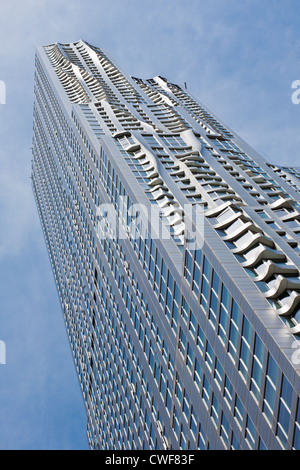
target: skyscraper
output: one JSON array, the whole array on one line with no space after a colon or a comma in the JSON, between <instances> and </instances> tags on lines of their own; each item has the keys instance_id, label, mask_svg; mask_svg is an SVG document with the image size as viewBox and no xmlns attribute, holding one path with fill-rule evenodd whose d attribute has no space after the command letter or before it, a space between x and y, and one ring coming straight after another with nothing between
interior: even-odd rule
<instances>
[{"instance_id":1,"label":"skyscraper","mask_svg":"<svg viewBox=\"0 0 300 470\"><path fill-rule=\"evenodd\" d=\"M88 436L92 449L300 449L300 341L300 170L269 164L184 89L159 76L146 80L124 75L102 50L83 41L70 44L54 44L36 50L32 185L87 411Z\"/></svg>"}]
</instances>

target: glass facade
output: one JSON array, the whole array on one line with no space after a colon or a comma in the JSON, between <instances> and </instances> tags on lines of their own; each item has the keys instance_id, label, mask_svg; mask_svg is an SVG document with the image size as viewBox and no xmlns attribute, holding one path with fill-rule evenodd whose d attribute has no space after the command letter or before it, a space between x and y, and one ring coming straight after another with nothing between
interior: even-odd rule
<instances>
[{"instance_id":1,"label":"glass facade","mask_svg":"<svg viewBox=\"0 0 300 470\"><path fill-rule=\"evenodd\" d=\"M124 75L102 50L83 41L70 44L54 44L36 49L32 185L87 412L89 444L94 449L300 449L299 365L295 354L299 346L300 268L299 248L300 244L300 172L296 169L274 167L254 152L186 91L162 77L146 80ZM201 223L193 221L192 208L201 213Z\"/></svg>"}]
</instances>

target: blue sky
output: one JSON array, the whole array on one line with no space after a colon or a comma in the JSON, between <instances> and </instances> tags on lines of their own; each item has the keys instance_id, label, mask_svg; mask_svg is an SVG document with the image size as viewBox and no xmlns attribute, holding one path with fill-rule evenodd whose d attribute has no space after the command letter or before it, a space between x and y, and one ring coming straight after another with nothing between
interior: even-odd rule
<instances>
[{"instance_id":1,"label":"blue sky","mask_svg":"<svg viewBox=\"0 0 300 470\"><path fill-rule=\"evenodd\" d=\"M7 91L6 105L0 105L0 277L0 338L7 344L7 366L0 365L0 449L86 449L86 422L84 408L45 247L30 187L30 175L34 58L35 46L58 42L71 42L82 38L104 49L126 73L146 78L160 74L179 84L187 82L189 90L251 145L272 162L280 164L300 165L299 153L300 135L300 107L292 104L291 82L300 79L300 4L298 0L209 0L113 0L73 0L69 2L54 0L12 0L1 4L0 25L1 48L0 57L0 80L6 81Z\"/></svg>"}]
</instances>

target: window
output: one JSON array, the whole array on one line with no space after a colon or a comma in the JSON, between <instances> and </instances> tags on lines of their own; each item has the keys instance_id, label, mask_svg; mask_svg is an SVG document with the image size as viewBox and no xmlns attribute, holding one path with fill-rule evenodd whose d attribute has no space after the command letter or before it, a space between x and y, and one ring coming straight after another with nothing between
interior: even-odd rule
<instances>
[{"instance_id":1,"label":"window","mask_svg":"<svg viewBox=\"0 0 300 470\"><path fill-rule=\"evenodd\" d=\"M172 391L171 389L172 385L168 382L167 381L167 386L166 397L165 404L169 414L170 416L171 411L172 395Z\"/></svg>"},{"instance_id":2,"label":"window","mask_svg":"<svg viewBox=\"0 0 300 470\"><path fill-rule=\"evenodd\" d=\"M241 316L241 312L240 309L235 301L233 300L231 312L230 326L229 337L228 351L234 360L236 359L238 347L239 337L239 328Z\"/></svg>"},{"instance_id":3,"label":"window","mask_svg":"<svg viewBox=\"0 0 300 470\"><path fill-rule=\"evenodd\" d=\"M219 301L218 302L219 287L220 281L218 276L215 271L213 271L212 282L212 286L210 302L209 314L209 318L213 324L215 326L217 322L218 311Z\"/></svg>"},{"instance_id":4,"label":"window","mask_svg":"<svg viewBox=\"0 0 300 470\"><path fill-rule=\"evenodd\" d=\"M226 376L225 382L224 393L224 397L229 407L230 409L231 407L231 406L233 398L233 387L228 377Z\"/></svg>"},{"instance_id":5,"label":"window","mask_svg":"<svg viewBox=\"0 0 300 470\"><path fill-rule=\"evenodd\" d=\"M256 435L256 429L252 421L248 415L247 420L245 437L249 442L252 448L254 446Z\"/></svg>"},{"instance_id":6,"label":"window","mask_svg":"<svg viewBox=\"0 0 300 470\"><path fill-rule=\"evenodd\" d=\"M201 367L197 359L195 361L194 381L195 383L200 390L201 380L202 372Z\"/></svg>"},{"instance_id":7,"label":"window","mask_svg":"<svg viewBox=\"0 0 300 470\"><path fill-rule=\"evenodd\" d=\"M209 289L210 273L211 267L206 257L204 257L203 270L202 284L201 291L201 295L200 302L204 309L206 309L208 304Z\"/></svg>"},{"instance_id":8,"label":"window","mask_svg":"<svg viewBox=\"0 0 300 470\"><path fill-rule=\"evenodd\" d=\"M187 281L190 285L191 279L192 268L193 266L193 261L191 253L188 251L186 251L185 264L184 276L187 280Z\"/></svg>"},{"instance_id":9,"label":"window","mask_svg":"<svg viewBox=\"0 0 300 470\"><path fill-rule=\"evenodd\" d=\"M203 354L205 339L204 333L203 332L200 326L201 325L198 325L197 340L197 345L200 350L201 353Z\"/></svg>"},{"instance_id":10,"label":"window","mask_svg":"<svg viewBox=\"0 0 300 470\"><path fill-rule=\"evenodd\" d=\"M189 313L189 307L187 302L182 296L182 298L181 315L186 323L187 321L188 323Z\"/></svg>"},{"instance_id":11,"label":"window","mask_svg":"<svg viewBox=\"0 0 300 470\"><path fill-rule=\"evenodd\" d=\"M167 270L165 262L162 259L162 267L161 280L160 293L159 298L159 302L162 304L164 304L166 291L166 284Z\"/></svg>"},{"instance_id":12,"label":"window","mask_svg":"<svg viewBox=\"0 0 300 470\"><path fill-rule=\"evenodd\" d=\"M209 406L210 396L210 392L211 388L209 383L206 377L204 377L203 385L202 396L203 399L207 407Z\"/></svg>"},{"instance_id":13,"label":"window","mask_svg":"<svg viewBox=\"0 0 300 470\"><path fill-rule=\"evenodd\" d=\"M240 356L239 365L239 369L243 376L246 378L248 374L249 365L250 353L250 346L251 342L252 328L248 320L244 317L241 344Z\"/></svg>"},{"instance_id":14,"label":"window","mask_svg":"<svg viewBox=\"0 0 300 470\"><path fill-rule=\"evenodd\" d=\"M219 387L220 388L221 388L223 375L223 368L219 360L216 358L215 368L215 372L214 377Z\"/></svg>"},{"instance_id":15,"label":"window","mask_svg":"<svg viewBox=\"0 0 300 470\"><path fill-rule=\"evenodd\" d=\"M179 289L176 283L174 281L174 293L173 298L174 298L172 314L172 320L171 325L175 332L176 330L177 325L177 321L179 306Z\"/></svg>"},{"instance_id":16,"label":"window","mask_svg":"<svg viewBox=\"0 0 300 470\"><path fill-rule=\"evenodd\" d=\"M216 425L217 427L218 425L218 423L220 411L220 407L219 402L214 394L213 394L211 410L211 416Z\"/></svg>"},{"instance_id":17,"label":"window","mask_svg":"<svg viewBox=\"0 0 300 470\"><path fill-rule=\"evenodd\" d=\"M275 230L281 229L280 228L275 222L271 221L272 222L267 222L268 226L274 229Z\"/></svg>"},{"instance_id":18,"label":"window","mask_svg":"<svg viewBox=\"0 0 300 470\"><path fill-rule=\"evenodd\" d=\"M254 352L252 369L251 380L251 384L250 388L257 400L259 400L260 393L263 389L263 365L265 348L261 340L257 334L255 336Z\"/></svg>"},{"instance_id":19,"label":"window","mask_svg":"<svg viewBox=\"0 0 300 470\"><path fill-rule=\"evenodd\" d=\"M182 407L182 410L187 420L188 422L189 420L190 402L189 397L186 391L184 391L184 395Z\"/></svg>"},{"instance_id":20,"label":"window","mask_svg":"<svg viewBox=\"0 0 300 470\"><path fill-rule=\"evenodd\" d=\"M288 228L294 229L299 228L299 224L298 220L289 220L291 221L286 221L284 222Z\"/></svg>"},{"instance_id":21,"label":"window","mask_svg":"<svg viewBox=\"0 0 300 470\"><path fill-rule=\"evenodd\" d=\"M187 343L186 340L186 336L183 332L182 328L180 326L179 335L178 348L183 356L185 355L185 351Z\"/></svg>"},{"instance_id":22,"label":"window","mask_svg":"<svg viewBox=\"0 0 300 470\"><path fill-rule=\"evenodd\" d=\"M199 295L199 289L200 281L201 273L200 275L201 261L202 257L201 250L196 250L195 252L195 256L194 269L192 283L192 290L197 297L198 299Z\"/></svg>"},{"instance_id":23,"label":"window","mask_svg":"<svg viewBox=\"0 0 300 470\"><path fill-rule=\"evenodd\" d=\"M189 343L188 342L187 351L186 364L191 373L192 373L194 365L194 354L192 349Z\"/></svg>"},{"instance_id":24,"label":"window","mask_svg":"<svg viewBox=\"0 0 300 470\"><path fill-rule=\"evenodd\" d=\"M239 442L233 432L232 436L231 449L234 450L238 450L240 449L240 445Z\"/></svg>"},{"instance_id":25,"label":"window","mask_svg":"<svg viewBox=\"0 0 300 470\"><path fill-rule=\"evenodd\" d=\"M296 419L294 437L293 448L296 450L300 450L300 399L298 399L298 404L297 415Z\"/></svg>"},{"instance_id":26,"label":"window","mask_svg":"<svg viewBox=\"0 0 300 470\"><path fill-rule=\"evenodd\" d=\"M269 354L268 361L266 378L266 382L264 394L264 400L263 411L267 418L270 423L272 423L275 401L275 397L276 385L277 381L278 367L273 357Z\"/></svg>"},{"instance_id":27,"label":"window","mask_svg":"<svg viewBox=\"0 0 300 470\"><path fill-rule=\"evenodd\" d=\"M199 450L206 450L206 438L202 428L200 424L199 429L198 447Z\"/></svg>"},{"instance_id":28,"label":"window","mask_svg":"<svg viewBox=\"0 0 300 470\"><path fill-rule=\"evenodd\" d=\"M173 304L173 291L174 287L173 278L170 272L168 271L167 291L166 306L166 315L168 318L171 323L171 315Z\"/></svg>"},{"instance_id":29,"label":"window","mask_svg":"<svg viewBox=\"0 0 300 470\"><path fill-rule=\"evenodd\" d=\"M183 391L182 382L179 376L178 372L176 372L175 392L175 394L178 399L180 404L181 404L183 396Z\"/></svg>"},{"instance_id":30,"label":"window","mask_svg":"<svg viewBox=\"0 0 300 470\"><path fill-rule=\"evenodd\" d=\"M220 434L224 441L227 441L229 437L229 423L224 413L222 415L221 425L221 429Z\"/></svg>"},{"instance_id":31,"label":"window","mask_svg":"<svg viewBox=\"0 0 300 470\"><path fill-rule=\"evenodd\" d=\"M263 451L264 451L268 450L263 440L262 439L261 437L259 440L259 446L258 450Z\"/></svg>"},{"instance_id":32,"label":"window","mask_svg":"<svg viewBox=\"0 0 300 470\"><path fill-rule=\"evenodd\" d=\"M196 332L196 330L197 324L195 316L192 312L191 310L190 312L189 325L189 329L194 335Z\"/></svg>"},{"instance_id":33,"label":"window","mask_svg":"<svg viewBox=\"0 0 300 470\"><path fill-rule=\"evenodd\" d=\"M205 361L210 369L212 370L213 366L213 360L214 354L212 349L208 342L207 343L205 358Z\"/></svg>"},{"instance_id":34,"label":"window","mask_svg":"<svg viewBox=\"0 0 300 470\"><path fill-rule=\"evenodd\" d=\"M277 435L281 443L285 447L287 444L287 440L288 436L290 419L291 415L291 406L292 402L293 390L291 385L283 374L280 400L278 418L278 422L276 435Z\"/></svg>"},{"instance_id":35,"label":"window","mask_svg":"<svg viewBox=\"0 0 300 470\"><path fill-rule=\"evenodd\" d=\"M188 449L188 445L187 440L183 426L182 424L181 428L180 443L180 447L182 450L186 450Z\"/></svg>"},{"instance_id":36,"label":"window","mask_svg":"<svg viewBox=\"0 0 300 470\"><path fill-rule=\"evenodd\" d=\"M236 398L234 413L234 416L240 426L241 427L242 427L244 414L244 407L241 401L237 395Z\"/></svg>"},{"instance_id":37,"label":"window","mask_svg":"<svg viewBox=\"0 0 300 470\"><path fill-rule=\"evenodd\" d=\"M177 411L175 407L174 406L173 413L173 421L172 425L174 432L177 437L179 437L180 425L180 424Z\"/></svg>"},{"instance_id":38,"label":"window","mask_svg":"<svg viewBox=\"0 0 300 470\"><path fill-rule=\"evenodd\" d=\"M229 295L228 291L224 285L222 285L221 305L220 312L219 323L219 327L218 334L223 342L225 345L225 343L227 339L227 330L229 318L228 316L229 300Z\"/></svg>"},{"instance_id":39,"label":"window","mask_svg":"<svg viewBox=\"0 0 300 470\"><path fill-rule=\"evenodd\" d=\"M196 413L194 408L192 405L191 412L190 425L190 429L195 438L196 439L197 439L198 431L198 421Z\"/></svg>"}]
</instances>

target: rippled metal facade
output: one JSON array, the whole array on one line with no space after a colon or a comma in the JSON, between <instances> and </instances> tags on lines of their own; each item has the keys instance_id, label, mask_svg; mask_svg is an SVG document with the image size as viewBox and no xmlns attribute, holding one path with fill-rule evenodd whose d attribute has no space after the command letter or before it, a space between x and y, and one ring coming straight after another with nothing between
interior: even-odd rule
<instances>
[{"instance_id":1,"label":"rippled metal facade","mask_svg":"<svg viewBox=\"0 0 300 470\"><path fill-rule=\"evenodd\" d=\"M87 411L89 445L94 449L300 449L299 369L300 297L300 170L269 164L184 89L161 77L145 80L124 75L102 50L83 41L70 44L54 44L36 49L32 184L37 205ZM149 215L154 208L159 215L159 227L152 227ZM201 223L193 223L193 209L202 213ZM113 225L111 215L118 219L118 228ZM105 218L98 207L107 208ZM196 243L189 243L192 231ZM135 207L139 204L144 217Z\"/></svg>"}]
</instances>

